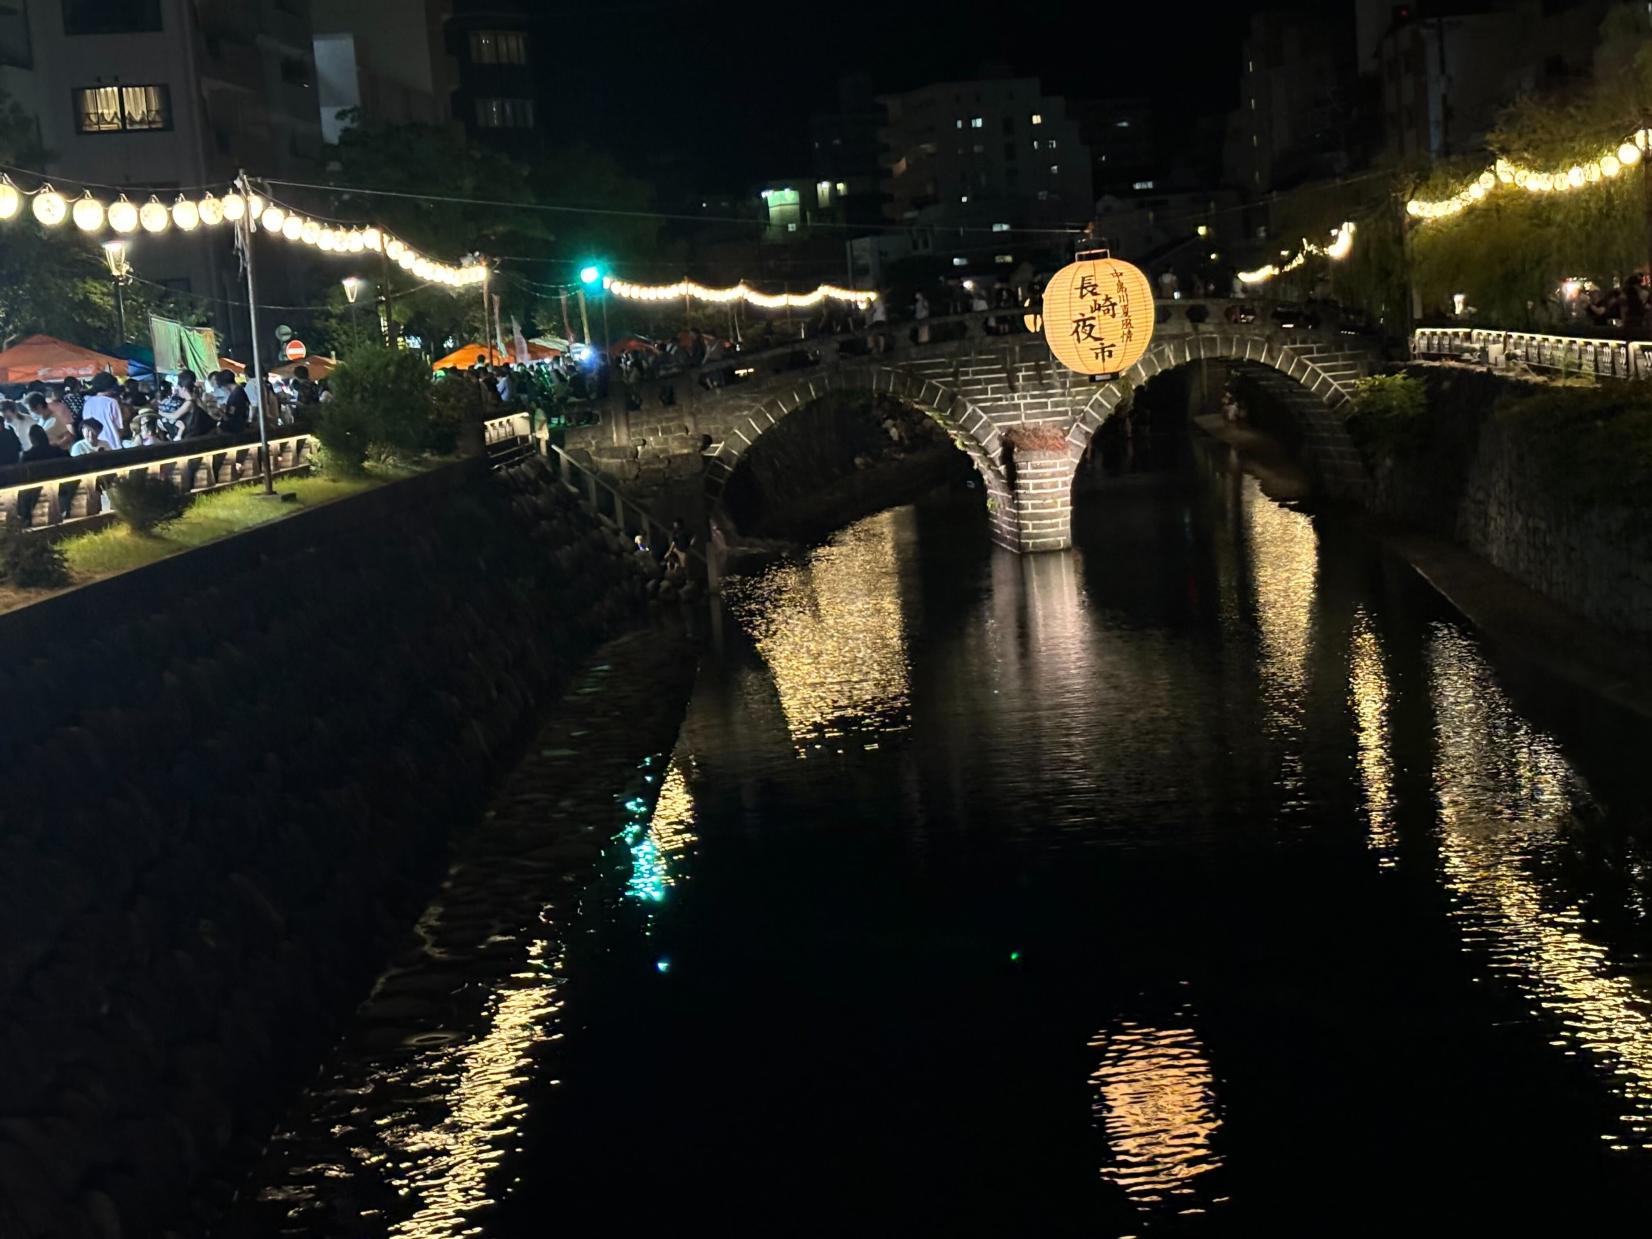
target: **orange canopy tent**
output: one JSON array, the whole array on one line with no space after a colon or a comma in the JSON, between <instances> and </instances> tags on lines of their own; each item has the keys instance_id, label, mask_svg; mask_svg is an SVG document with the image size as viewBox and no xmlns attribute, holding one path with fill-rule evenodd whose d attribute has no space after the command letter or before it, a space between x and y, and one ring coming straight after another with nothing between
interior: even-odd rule
<instances>
[{"instance_id":1,"label":"orange canopy tent","mask_svg":"<svg viewBox=\"0 0 1652 1239\"><path fill-rule=\"evenodd\" d=\"M461 347L433 363L432 370L436 371L450 368L469 369L482 360L491 365L515 363L514 353L501 353L495 348L473 342ZM535 340L527 342L529 361L548 361L562 354L562 350Z\"/></svg>"},{"instance_id":2,"label":"orange canopy tent","mask_svg":"<svg viewBox=\"0 0 1652 1239\"><path fill-rule=\"evenodd\" d=\"M0 383L14 384L35 381L56 381L68 377L89 378L101 371L109 371L122 379L129 373L127 360L109 356L42 334L27 337L0 353Z\"/></svg>"},{"instance_id":3,"label":"orange canopy tent","mask_svg":"<svg viewBox=\"0 0 1652 1239\"><path fill-rule=\"evenodd\" d=\"M336 358L317 354L308 356L300 361L284 363L270 368L270 374L284 378L291 378L294 368L301 365L308 368L309 377L313 380L325 379L339 363Z\"/></svg>"},{"instance_id":4,"label":"orange canopy tent","mask_svg":"<svg viewBox=\"0 0 1652 1239\"><path fill-rule=\"evenodd\" d=\"M492 365L502 364L509 359L490 346L477 343L471 343L462 346L432 364L432 371L451 368L468 369L476 365L478 361L484 361Z\"/></svg>"}]
</instances>

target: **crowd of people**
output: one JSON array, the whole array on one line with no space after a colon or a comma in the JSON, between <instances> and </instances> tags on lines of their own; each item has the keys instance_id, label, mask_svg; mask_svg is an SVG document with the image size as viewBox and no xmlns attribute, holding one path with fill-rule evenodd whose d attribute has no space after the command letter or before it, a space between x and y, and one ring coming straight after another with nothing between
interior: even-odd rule
<instances>
[{"instance_id":1,"label":"crowd of people","mask_svg":"<svg viewBox=\"0 0 1652 1239\"><path fill-rule=\"evenodd\" d=\"M325 383L313 382L306 367L298 366L289 378L240 379L228 368L202 377L186 369L171 384L162 378L146 383L101 372L85 382L71 376L56 384L30 382L17 399L0 399L0 467L132 448L149 447L208 436L240 434L256 426L259 408L267 398L270 428L292 426L303 420L305 408L329 399Z\"/></svg>"}]
</instances>

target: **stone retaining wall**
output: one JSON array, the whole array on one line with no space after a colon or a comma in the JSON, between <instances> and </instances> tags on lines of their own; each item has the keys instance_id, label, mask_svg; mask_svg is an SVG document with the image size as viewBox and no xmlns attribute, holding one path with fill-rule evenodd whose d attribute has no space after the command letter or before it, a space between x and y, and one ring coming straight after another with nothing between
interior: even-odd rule
<instances>
[{"instance_id":1,"label":"stone retaining wall","mask_svg":"<svg viewBox=\"0 0 1652 1239\"><path fill-rule=\"evenodd\" d=\"M475 813L544 701L595 642L632 621L645 603L645 576L616 538L596 529L537 460L492 478L472 461L291 518L0 618L0 742L9 776L0 829L0 1235L18 1239L201 1234L439 879L450 830Z\"/></svg>"},{"instance_id":2,"label":"stone retaining wall","mask_svg":"<svg viewBox=\"0 0 1652 1239\"><path fill-rule=\"evenodd\" d=\"M1556 494L1532 449L1509 424L1493 415L1499 400L1536 391L1534 383L1455 366L1419 366L1410 371L1428 385L1428 423L1419 442L1374 462L1374 509L1456 541L1525 584L1598 623L1627 634L1652 633L1652 530L1625 509L1580 503L1576 497Z\"/></svg>"}]
</instances>

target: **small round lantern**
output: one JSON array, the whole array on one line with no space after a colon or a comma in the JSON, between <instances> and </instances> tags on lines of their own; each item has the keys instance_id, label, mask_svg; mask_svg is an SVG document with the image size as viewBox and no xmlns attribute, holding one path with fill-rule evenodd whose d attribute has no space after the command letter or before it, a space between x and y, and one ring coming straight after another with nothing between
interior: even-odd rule
<instances>
[{"instance_id":1,"label":"small round lantern","mask_svg":"<svg viewBox=\"0 0 1652 1239\"><path fill-rule=\"evenodd\" d=\"M1056 359L1071 370L1088 375L1115 375L1129 369L1144 355L1153 334L1155 315L1152 290L1146 274L1133 265L1110 257L1105 250L1079 252L1076 260L1056 273L1045 287L1042 303L1044 337Z\"/></svg>"}]
</instances>

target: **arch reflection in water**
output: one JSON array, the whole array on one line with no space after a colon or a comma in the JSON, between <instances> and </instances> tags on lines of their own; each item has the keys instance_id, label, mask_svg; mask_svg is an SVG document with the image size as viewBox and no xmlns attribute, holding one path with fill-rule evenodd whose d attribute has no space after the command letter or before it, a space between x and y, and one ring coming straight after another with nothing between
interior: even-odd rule
<instances>
[{"instance_id":1,"label":"arch reflection in water","mask_svg":"<svg viewBox=\"0 0 1652 1239\"><path fill-rule=\"evenodd\" d=\"M1465 937L1487 953L1492 968L1510 978L1558 1028L1556 1044L1584 1050L1627 1104L1619 1131L1603 1133L1617 1149L1652 1146L1652 1003L1615 963L1607 946L1587 935L1588 919L1572 894L1551 877L1566 846L1565 834L1579 825L1579 810L1590 806L1588 793L1552 738L1534 729L1515 710L1472 641L1453 628L1439 624L1430 636L1428 659L1434 714L1441 862L1447 887L1455 894L1454 913L1467 924Z\"/></svg>"},{"instance_id":2,"label":"arch reflection in water","mask_svg":"<svg viewBox=\"0 0 1652 1239\"><path fill-rule=\"evenodd\" d=\"M752 637L772 676L798 754L832 747L847 730L879 732L903 731L908 725L910 698L907 627L901 588L897 522L912 520L912 509L895 509L864 519L839 532L800 563L779 564L756 578L730 578L725 584L725 600Z\"/></svg>"},{"instance_id":3,"label":"arch reflection in water","mask_svg":"<svg viewBox=\"0 0 1652 1239\"><path fill-rule=\"evenodd\" d=\"M1089 1044L1102 1052L1100 1063L1089 1079L1097 1093L1091 1109L1108 1142L1110 1156L1101 1168L1102 1177L1118 1185L1143 1212L1199 1213L1225 1199L1208 1195L1196 1181L1223 1165L1212 1143L1221 1126L1212 1071L1197 1037L1190 1027L1161 1028L1124 1019L1113 1028L1100 1030Z\"/></svg>"},{"instance_id":4,"label":"arch reflection in water","mask_svg":"<svg viewBox=\"0 0 1652 1239\"><path fill-rule=\"evenodd\" d=\"M1360 607L1355 613L1349 663L1349 700L1353 710L1356 731L1357 761L1368 823L1367 841L1382 868L1393 868L1397 863L1397 836L1394 820L1394 776L1390 742L1389 689L1380 643L1369 615Z\"/></svg>"}]
</instances>

